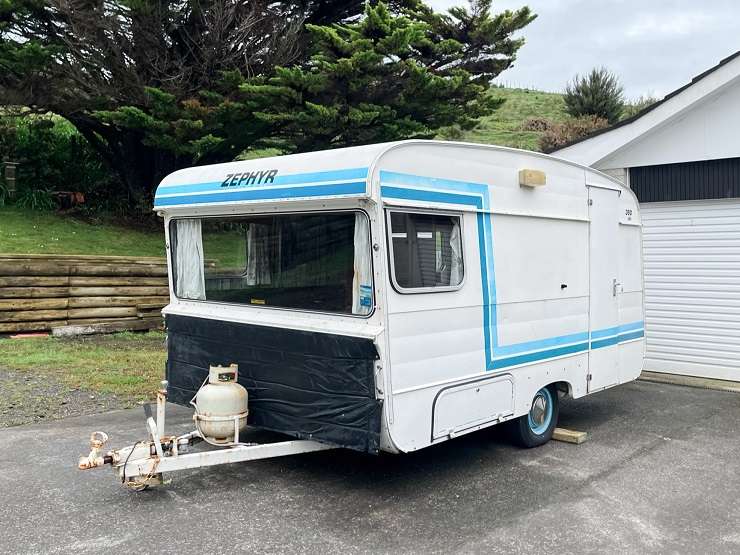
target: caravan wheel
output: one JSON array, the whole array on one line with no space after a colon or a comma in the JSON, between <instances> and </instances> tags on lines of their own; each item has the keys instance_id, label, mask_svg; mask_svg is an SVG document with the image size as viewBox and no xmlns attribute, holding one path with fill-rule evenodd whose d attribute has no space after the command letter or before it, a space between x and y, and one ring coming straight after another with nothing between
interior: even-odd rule
<instances>
[{"instance_id":1,"label":"caravan wheel","mask_svg":"<svg viewBox=\"0 0 740 555\"><path fill-rule=\"evenodd\" d=\"M559 411L558 394L554 386L548 386L539 390L532 401L529 413L509 422L509 430L513 441L522 447L529 448L538 446L548 442L551 438L558 419Z\"/></svg>"}]
</instances>

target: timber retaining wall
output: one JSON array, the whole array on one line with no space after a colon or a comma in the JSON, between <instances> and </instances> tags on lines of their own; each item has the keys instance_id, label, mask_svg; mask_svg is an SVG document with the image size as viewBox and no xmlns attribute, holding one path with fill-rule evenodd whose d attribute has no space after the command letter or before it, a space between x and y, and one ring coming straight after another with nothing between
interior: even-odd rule
<instances>
[{"instance_id":1,"label":"timber retaining wall","mask_svg":"<svg viewBox=\"0 0 740 555\"><path fill-rule=\"evenodd\" d=\"M47 331L60 326L116 322L121 324L120 329L152 329L162 327L161 309L169 302L167 267L165 258L82 255L42 255L0 254L0 333L31 331Z\"/></svg>"}]
</instances>

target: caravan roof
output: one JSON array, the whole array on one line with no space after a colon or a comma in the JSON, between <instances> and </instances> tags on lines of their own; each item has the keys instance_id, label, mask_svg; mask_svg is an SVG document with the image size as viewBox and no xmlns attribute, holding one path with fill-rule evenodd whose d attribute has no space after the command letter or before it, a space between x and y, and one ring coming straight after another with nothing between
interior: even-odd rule
<instances>
[{"instance_id":1,"label":"caravan roof","mask_svg":"<svg viewBox=\"0 0 740 555\"><path fill-rule=\"evenodd\" d=\"M408 140L401 141L225 163L187 168L170 174L160 184L155 193L154 210L162 212L183 211L191 207L236 205L287 200L314 200L330 198L370 198L373 193L368 183L374 167L383 154L397 148L441 145L504 152L553 161L581 168L621 187L621 183L590 168L543 154L497 146L436 141Z\"/></svg>"}]
</instances>

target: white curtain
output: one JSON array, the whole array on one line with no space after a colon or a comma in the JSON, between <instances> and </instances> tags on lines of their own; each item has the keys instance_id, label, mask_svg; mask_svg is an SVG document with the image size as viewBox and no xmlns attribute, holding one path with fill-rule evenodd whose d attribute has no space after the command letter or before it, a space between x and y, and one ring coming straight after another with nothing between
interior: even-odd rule
<instances>
[{"instance_id":1,"label":"white curtain","mask_svg":"<svg viewBox=\"0 0 740 555\"><path fill-rule=\"evenodd\" d=\"M177 221L175 244L176 248L175 259L176 292L179 297L187 299L200 300L205 300L204 255L201 232L201 219L184 219Z\"/></svg>"},{"instance_id":2,"label":"white curtain","mask_svg":"<svg viewBox=\"0 0 740 555\"><path fill-rule=\"evenodd\" d=\"M370 238L370 231L368 218L364 214L357 212L355 216L354 237L354 264L352 314L363 315L369 314L372 308L372 272Z\"/></svg>"},{"instance_id":3,"label":"white curtain","mask_svg":"<svg viewBox=\"0 0 740 555\"><path fill-rule=\"evenodd\" d=\"M271 282L271 277L269 265L270 260L269 253L269 229L267 225L253 223L249 225L247 233L247 264L246 279L248 285L269 285Z\"/></svg>"},{"instance_id":4,"label":"white curtain","mask_svg":"<svg viewBox=\"0 0 740 555\"><path fill-rule=\"evenodd\" d=\"M450 237L450 246L452 251L452 255L450 277L450 286L455 286L461 283L463 275L463 268L460 224L456 221L453 226Z\"/></svg>"}]
</instances>

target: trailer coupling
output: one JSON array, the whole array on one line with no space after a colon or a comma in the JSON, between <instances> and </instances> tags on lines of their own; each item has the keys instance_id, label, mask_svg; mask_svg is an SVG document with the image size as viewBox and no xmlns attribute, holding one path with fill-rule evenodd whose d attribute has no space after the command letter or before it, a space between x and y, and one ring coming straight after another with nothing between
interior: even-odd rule
<instances>
[{"instance_id":1,"label":"trailer coupling","mask_svg":"<svg viewBox=\"0 0 740 555\"><path fill-rule=\"evenodd\" d=\"M78 464L79 470L87 470L109 465L124 486L137 491L153 486L167 484L170 480L164 478L164 474L175 471L298 454L331 449L336 446L310 440L291 440L264 444L239 442L239 429L243 427L239 415L235 415L233 440L226 444L219 444L203 434L198 426L199 418L197 407L194 416L196 430L177 436L165 436L165 410L167 394L167 381L162 381L162 387L157 392L157 417L155 421L149 405L144 406L148 435L147 439L122 448L103 451L110 437L105 432L97 431L90 435L90 454L80 457ZM203 442L214 448L189 452L192 447Z\"/></svg>"}]
</instances>

